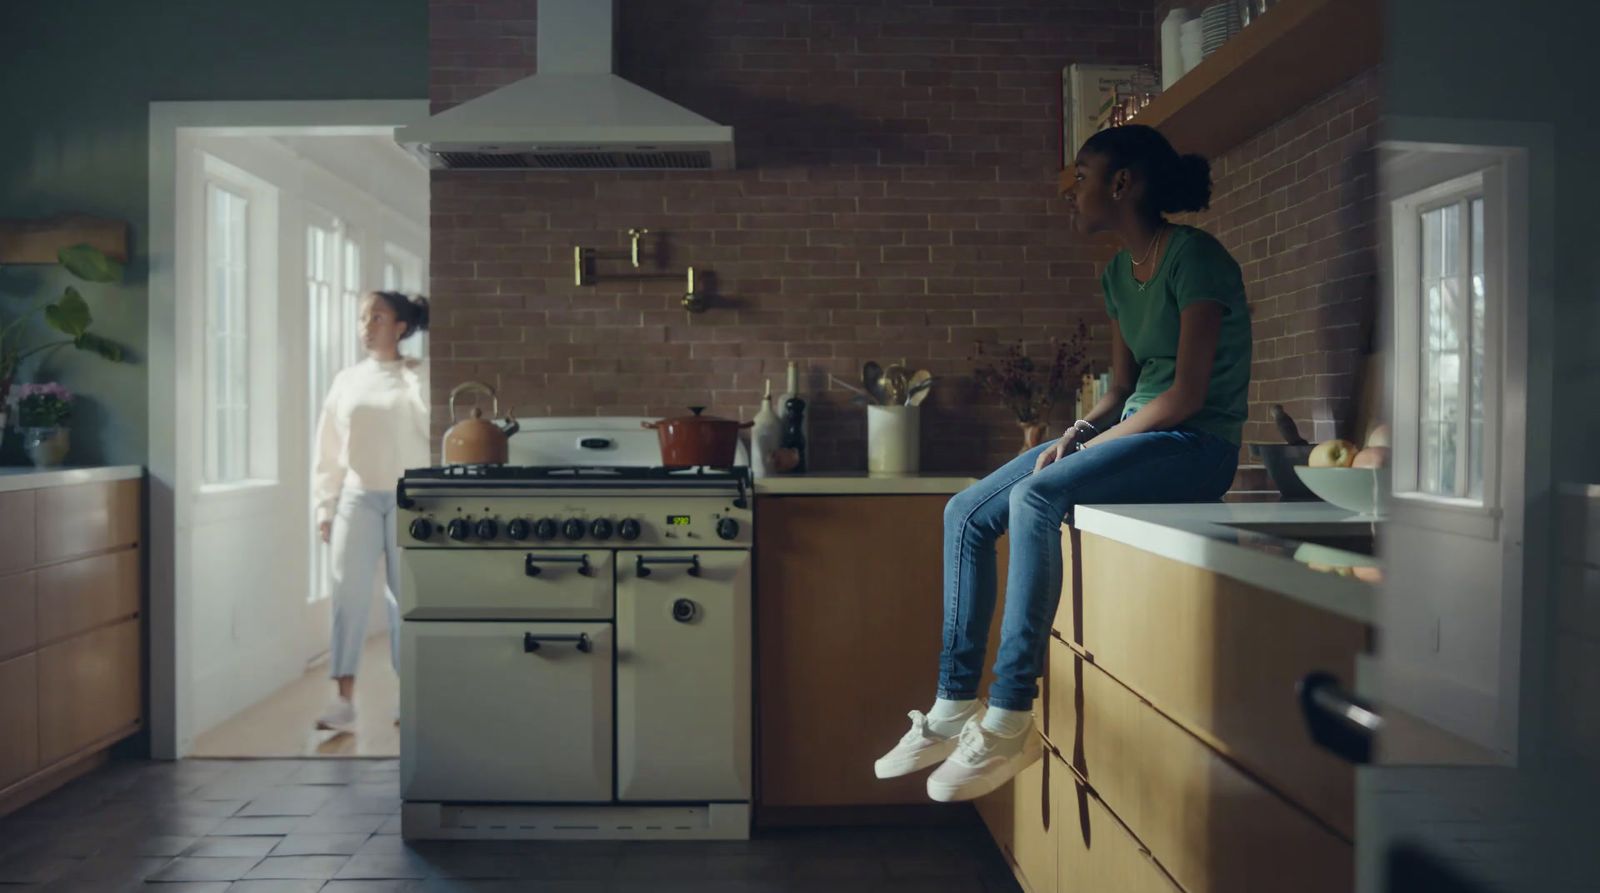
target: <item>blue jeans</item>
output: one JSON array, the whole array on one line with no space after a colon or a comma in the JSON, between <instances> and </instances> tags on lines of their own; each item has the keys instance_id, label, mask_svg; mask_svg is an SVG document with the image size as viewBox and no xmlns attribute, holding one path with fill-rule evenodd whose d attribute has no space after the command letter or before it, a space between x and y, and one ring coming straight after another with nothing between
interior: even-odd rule
<instances>
[{"instance_id":1,"label":"blue jeans","mask_svg":"<svg viewBox=\"0 0 1600 893\"><path fill-rule=\"evenodd\" d=\"M1061 526L1078 504L1169 503L1215 501L1230 488L1238 460L1238 446L1213 434L1187 429L1135 434L1068 455L1033 475L1035 460L1053 441L1026 452L949 500L944 517L944 622L937 697L956 700L976 698L997 593L996 541L1009 530L1010 542L1007 594L989 705L1012 710L1029 710L1036 696L1049 632L1062 588Z\"/></svg>"},{"instance_id":2,"label":"blue jeans","mask_svg":"<svg viewBox=\"0 0 1600 893\"><path fill-rule=\"evenodd\" d=\"M332 592L331 677L355 676L360 663L379 563L384 563L387 585L385 594L392 664L398 672L400 620L396 598L400 577L400 553L396 538L396 494L393 489L367 491L345 488L340 494L331 531Z\"/></svg>"}]
</instances>

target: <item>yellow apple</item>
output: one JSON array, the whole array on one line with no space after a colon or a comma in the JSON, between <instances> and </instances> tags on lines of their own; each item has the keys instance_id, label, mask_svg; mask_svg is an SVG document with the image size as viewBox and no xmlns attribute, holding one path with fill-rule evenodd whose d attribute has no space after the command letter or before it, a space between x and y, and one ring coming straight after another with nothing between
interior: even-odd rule
<instances>
[{"instance_id":1,"label":"yellow apple","mask_svg":"<svg viewBox=\"0 0 1600 893\"><path fill-rule=\"evenodd\" d=\"M1308 456L1308 465L1312 467L1349 467L1358 451L1354 443L1343 439L1333 439L1318 444Z\"/></svg>"}]
</instances>

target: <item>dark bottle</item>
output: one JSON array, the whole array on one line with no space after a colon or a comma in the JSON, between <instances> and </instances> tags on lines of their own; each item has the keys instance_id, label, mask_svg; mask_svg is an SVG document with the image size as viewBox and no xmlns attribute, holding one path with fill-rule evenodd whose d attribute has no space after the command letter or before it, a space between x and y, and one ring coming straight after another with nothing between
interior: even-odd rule
<instances>
[{"instance_id":1,"label":"dark bottle","mask_svg":"<svg viewBox=\"0 0 1600 893\"><path fill-rule=\"evenodd\" d=\"M805 473L807 466L807 448L804 432L804 414L806 407L805 401L796 396L785 401L782 430L779 445L781 449L794 449L799 460L791 471L796 474Z\"/></svg>"}]
</instances>

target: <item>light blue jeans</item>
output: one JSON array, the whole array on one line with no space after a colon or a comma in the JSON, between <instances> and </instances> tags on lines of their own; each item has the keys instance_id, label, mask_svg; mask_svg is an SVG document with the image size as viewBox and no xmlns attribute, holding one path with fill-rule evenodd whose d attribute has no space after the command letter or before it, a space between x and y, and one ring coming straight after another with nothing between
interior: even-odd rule
<instances>
[{"instance_id":1,"label":"light blue jeans","mask_svg":"<svg viewBox=\"0 0 1600 893\"><path fill-rule=\"evenodd\" d=\"M395 532L396 498L394 491L365 491L346 488L340 494L331 529L332 601L332 630L330 674L334 678L357 675L366 634L372 593L380 560L384 561L387 574L386 601L392 662L397 671L399 662L400 620L395 590L399 583L400 555Z\"/></svg>"},{"instance_id":2,"label":"light blue jeans","mask_svg":"<svg viewBox=\"0 0 1600 893\"><path fill-rule=\"evenodd\" d=\"M996 541L1009 530L1010 542L1007 593L989 705L1005 709L1029 710L1035 698L1049 632L1062 587L1061 525L1079 504L1167 503L1215 501L1228 490L1237 467L1239 445L1202 431L1182 429L1133 435L1071 454L1033 475L1036 458L1055 441L1031 449L949 500L944 517L944 622L937 697L955 700L976 698L997 596Z\"/></svg>"}]
</instances>

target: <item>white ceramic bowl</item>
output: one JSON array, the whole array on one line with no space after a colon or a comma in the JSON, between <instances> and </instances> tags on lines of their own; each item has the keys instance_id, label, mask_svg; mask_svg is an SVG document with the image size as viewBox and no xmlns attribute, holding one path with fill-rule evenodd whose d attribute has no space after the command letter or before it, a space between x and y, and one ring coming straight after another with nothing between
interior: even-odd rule
<instances>
[{"instance_id":1,"label":"white ceramic bowl","mask_svg":"<svg viewBox=\"0 0 1600 893\"><path fill-rule=\"evenodd\" d=\"M1295 466L1294 472L1314 494L1326 502L1360 515L1376 517L1383 515L1390 500L1390 477L1387 469Z\"/></svg>"}]
</instances>

